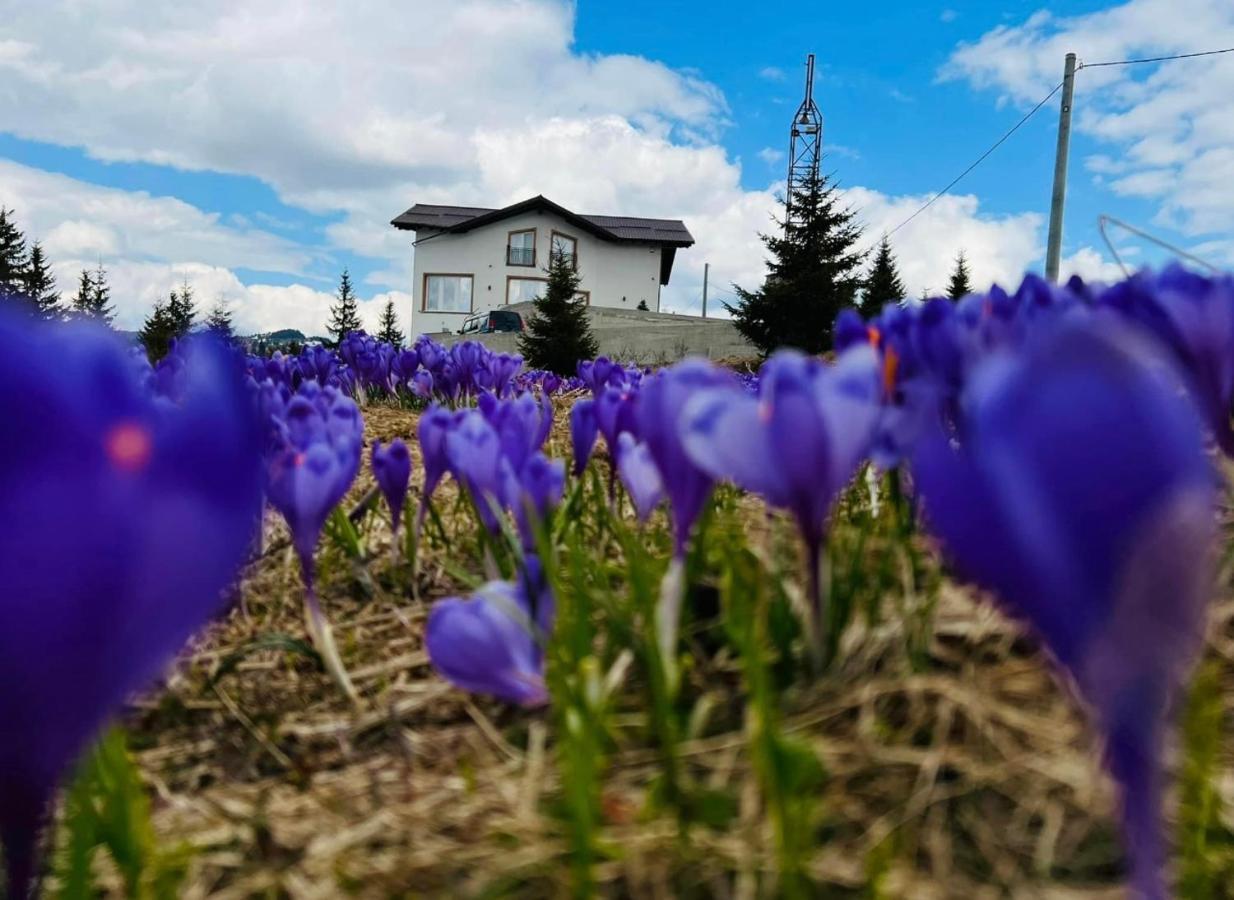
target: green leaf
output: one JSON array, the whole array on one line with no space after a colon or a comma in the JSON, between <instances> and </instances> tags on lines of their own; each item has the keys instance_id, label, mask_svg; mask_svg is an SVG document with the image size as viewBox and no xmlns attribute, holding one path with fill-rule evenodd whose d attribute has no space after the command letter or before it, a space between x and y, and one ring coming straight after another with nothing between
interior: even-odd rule
<instances>
[{"instance_id":1,"label":"green leaf","mask_svg":"<svg viewBox=\"0 0 1234 900\"><path fill-rule=\"evenodd\" d=\"M363 552L359 532L356 526L351 520L342 506L336 506L327 521L325 531L329 539L350 559L359 560L363 559Z\"/></svg>"},{"instance_id":2,"label":"green leaf","mask_svg":"<svg viewBox=\"0 0 1234 900\"><path fill-rule=\"evenodd\" d=\"M178 896L191 853L185 846L167 853L159 850L151 821L149 800L139 774L126 749L123 731L115 728L104 735L80 766L67 792L61 851L56 857L55 870L60 900L85 900L99 894L91 873L94 854L100 847L108 852L125 882L126 895L141 900L157 900Z\"/></svg>"}]
</instances>

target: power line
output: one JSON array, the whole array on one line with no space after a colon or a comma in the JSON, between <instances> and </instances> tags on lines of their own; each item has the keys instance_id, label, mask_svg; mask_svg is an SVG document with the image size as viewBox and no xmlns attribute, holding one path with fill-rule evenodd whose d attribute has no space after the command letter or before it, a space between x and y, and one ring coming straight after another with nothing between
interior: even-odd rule
<instances>
[{"instance_id":1,"label":"power line","mask_svg":"<svg viewBox=\"0 0 1234 900\"><path fill-rule=\"evenodd\" d=\"M946 186L932 196L929 200L887 233L886 237L890 237L918 216L977 167L1048 102L1064 85L1060 82L1008 131L970 165ZM1141 64L1210 56L1234 52L1234 47L1207 51L1148 58L1109 61L1094 63L1081 63L1076 69Z\"/></svg>"},{"instance_id":2,"label":"power line","mask_svg":"<svg viewBox=\"0 0 1234 900\"><path fill-rule=\"evenodd\" d=\"M1210 56L1234 52L1234 47L1223 49L1149 58L1142 58L1092 63L1081 62L1078 68L1084 68L1116 66L1151 63Z\"/></svg>"},{"instance_id":3,"label":"power line","mask_svg":"<svg viewBox=\"0 0 1234 900\"><path fill-rule=\"evenodd\" d=\"M888 238L914 219L971 172L1009 138L1051 99L1064 86L1061 81L1008 131L970 165L946 186L932 196L929 200L893 229L886 234Z\"/></svg>"}]
</instances>

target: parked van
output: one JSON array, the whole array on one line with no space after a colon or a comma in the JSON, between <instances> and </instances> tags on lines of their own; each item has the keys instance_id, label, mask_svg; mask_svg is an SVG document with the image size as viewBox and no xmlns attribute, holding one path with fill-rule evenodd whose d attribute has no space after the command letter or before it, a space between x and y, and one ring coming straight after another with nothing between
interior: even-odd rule
<instances>
[{"instance_id":1,"label":"parked van","mask_svg":"<svg viewBox=\"0 0 1234 900\"><path fill-rule=\"evenodd\" d=\"M460 334L479 334L505 332L510 333L518 333L524 331L523 317L517 312L510 310L494 310L472 315L465 319L459 331Z\"/></svg>"}]
</instances>

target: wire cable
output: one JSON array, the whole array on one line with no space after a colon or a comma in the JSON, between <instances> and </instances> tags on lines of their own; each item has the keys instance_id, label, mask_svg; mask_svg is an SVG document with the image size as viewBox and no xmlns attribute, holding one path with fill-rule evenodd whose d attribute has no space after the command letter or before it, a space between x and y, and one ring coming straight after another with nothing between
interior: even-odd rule
<instances>
[{"instance_id":1,"label":"wire cable","mask_svg":"<svg viewBox=\"0 0 1234 900\"><path fill-rule=\"evenodd\" d=\"M1048 102L1064 85L1060 82L997 141L945 187L930 197L930 199L886 234L887 238L893 235L923 212L977 167L1008 139ZM1076 69L1129 65L1202 57L1230 53L1234 52L1234 47L1222 49L1157 57L1109 61L1093 63L1080 62Z\"/></svg>"},{"instance_id":2,"label":"wire cable","mask_svg":"<svg viewBox=\"0 0 1234 900\"><path fill-rule=\"evenodd\" d=\"M1220 274L1218 267L1207 261L1172 244L1143 230L1129 224L1113 216L1103 214L1098 217L1098 227L1101 235L1116 262L1122 270L1125 276L1130 276L1130 271L1123 261L1114 244L1107 232L1107 225L1112 224L1117 225L1129 232L1170 251L1180 257L1195 263L1211 271L1215 274Z\"/></svg>"},{"instance_id":3,"label":"wire cable","mask_svg":"<svg viewBox=\"0 0 1234 900\"><path fill-rule=\"evenodd\" d=\"M979 165L1007 140L1050 100L1064 86L1061 81L1008 131L962 172L947 185L935 194L924 204L898 225L887 233L887 237L893 235L932 205L937 200L958 183Z\"/></svg>"},{"instance_id":4,"label":"wire cable","mask_svg":"<svg viewBox=\"0 0 1234 900\"><path fill-rule=\"evenodd\" d=\"M1077 69L1128 65L1160 62L1218 55L1234 52L1234 47L1222 49L1174 55L1165 56L1090 63L1079 62Z\"/></svg>"}]
</instances>

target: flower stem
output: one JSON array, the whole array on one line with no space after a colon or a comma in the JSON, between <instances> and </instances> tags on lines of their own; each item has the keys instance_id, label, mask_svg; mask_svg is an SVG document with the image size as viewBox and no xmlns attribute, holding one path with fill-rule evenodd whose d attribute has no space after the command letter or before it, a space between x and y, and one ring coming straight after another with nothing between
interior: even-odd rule
<instances>
[{"instance_id":1,"label":"flower stem","mask_svg":"<svg viewBox=\"0 0 1234 900\"><path fill-rule=\"evenodd\" d=\"M324 615L314 588L312 559L302 561L302 573L304 577L306 626L313 644L321 655L327 670L338 686L352 703L358 704L359 697L339 655L330 624Z\"/></svg>"}]
</instances>

